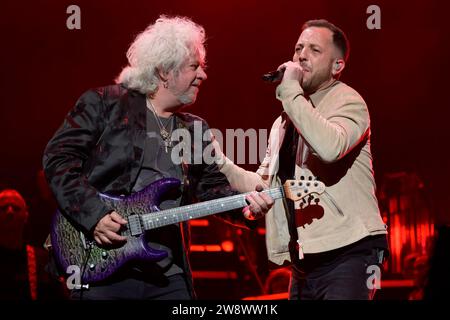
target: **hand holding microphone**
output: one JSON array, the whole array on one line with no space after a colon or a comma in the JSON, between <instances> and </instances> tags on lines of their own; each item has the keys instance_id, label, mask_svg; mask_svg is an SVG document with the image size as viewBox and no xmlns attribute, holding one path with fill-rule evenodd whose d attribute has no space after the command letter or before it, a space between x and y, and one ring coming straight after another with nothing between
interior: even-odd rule
<instances>
[{"instance_id":1,"label":"hand holding microphone","mask_svg":"<svg viewBox=\"0 0 450 320\"><path fill-rule=\"evenodd\" d=\"M301 83L303 76L303 70L299 63L290 61L284 63L278 67L276 71L272 71L263 75L262 79L267 82L278 82L284 79L288 79L297 80Z\"/></svg>"},{"instance_id":2,"label":"hand holding microphone","mask_svg":"<svg viewBox=\"0 0 450 320\"><path fill-rule=\"evenodd\" d=\"M285 69L278 69L280 70L271 71L267 73L262 76L262 80L268 82L276 82L281 81L282 78L284 73Z\"/></svg>"}]
</instances>

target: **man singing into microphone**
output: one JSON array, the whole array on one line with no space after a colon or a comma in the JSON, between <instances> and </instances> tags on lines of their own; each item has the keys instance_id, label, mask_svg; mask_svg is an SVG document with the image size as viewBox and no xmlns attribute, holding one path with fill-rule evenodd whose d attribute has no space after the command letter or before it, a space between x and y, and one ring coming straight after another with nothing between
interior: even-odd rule
<instances>
[{"instance_id":1,"label":"man singing into microphone","mask_svg":"<svg viewBox=\"0 0 450 320\"><path fill-rule=\"evenodd\" d=\"M232 186L242 192L254 190L256 185L275 186L291 178L301 180L312 174L327 186L324 193L299 203L276 200L273 207L266 216L268 258L277 265L291 263L292 271L290 287L290 299L372 299L377 288L379 288L382 262L387 253L387 231L379 212L375 191L375 184L370 146L370 118L365 101L355 90L338 80L345 67L349 54L349 43L343 31L326 20L313 20L305 23L294 49L293 60L282 64L279 68L282 79L276 90L276 98L281 101L284 110L272 127L266 156L256 173L246 171L235 165L217 149L219 155L218 162L221 171L226 175Z\"/></svg>"}]
</instances>

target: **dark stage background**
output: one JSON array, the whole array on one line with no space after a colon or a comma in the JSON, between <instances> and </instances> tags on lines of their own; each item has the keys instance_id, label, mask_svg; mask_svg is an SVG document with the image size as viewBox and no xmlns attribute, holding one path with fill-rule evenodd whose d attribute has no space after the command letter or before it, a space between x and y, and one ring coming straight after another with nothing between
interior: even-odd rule
<instances>
[{"instance_id":1,"label":"dark stage background","mask_svg":"<svg viewBox=\"0 0 450 320\"><path fill-rule=\"evenodd\" d=\"M103 0L99 1L18 1L7 0L0 3L1 61L0 119L0 186L17 188L30 204L35 223L33 239L38 244L47 231L47 220L51 213L32 205L38 192L37 178L44 147L80 94L89 88L110 84L126 64L126 50L136 35L161 14L188 16L205 27L207 35L208 80L203 85L196 104L187 110L206 119L213 128L269 129L282 107L275 98L275 86L260 81L261 75L290 59L303 21L315 18L326 18L339 26L348 34L351 44L350 60L341 79L360 92L368 104L372 120L372 147L377 182L380 186L391 173L413 173L421 180L424 197L438 224L449 222L448 185L450 174L448 157L449 133L448 109L449 44L448 7L439 1L282 1L231 0L225 1L172 1ZM66 28L67 7L73 3L81 7L81 30L70 30ZM366 8L373 3L381 7L381 30L368 30ZM248 169L255 169L256 165L243 165Z\"/></svg>"}]
</instances>

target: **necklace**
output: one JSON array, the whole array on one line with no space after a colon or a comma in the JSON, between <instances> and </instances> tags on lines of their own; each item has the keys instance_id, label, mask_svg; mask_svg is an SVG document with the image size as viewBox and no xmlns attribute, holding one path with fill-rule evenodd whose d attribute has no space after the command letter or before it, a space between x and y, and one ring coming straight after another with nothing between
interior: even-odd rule
<instances>
[{"instance_id":1,"label":"necklace","mask_svg":"<svg viewBox=\"0 0 450 320\"><path fill-rule=\"evenodd\" d=\"M164 143L165 149L165 151L167 154L169 146L171 149L172 145L171 135L172 133L172 126L170 126L170 133L167 128L171 121L173 114L170 116L165 126L164 124L163 124L160 118L157 114L155 109L149 98L147 98L147 106L152 112L155 118L157 124L160 130L160 135Z\"/></svg>"}]
</instances>

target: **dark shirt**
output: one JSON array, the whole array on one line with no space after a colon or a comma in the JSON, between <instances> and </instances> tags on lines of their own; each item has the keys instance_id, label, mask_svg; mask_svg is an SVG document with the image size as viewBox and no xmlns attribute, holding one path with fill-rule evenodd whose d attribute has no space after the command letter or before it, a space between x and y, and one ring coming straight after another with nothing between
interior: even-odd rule
<instances>
[{"instance_id":1,"label":"dark shirt","mask_svg":"<svg viewBox=\"0 0 450 320\"><path fill-rule=\"evenodd\" d=\"M147 135L145 143L143 163L138 175L137 181L133 189L134 192L140 191L148 185L157 180L170 177L178 179L182 181L182 171L180 165L175 165L171 158L171 154L172 148L168 148L167 153L165 147L164 142L159 133L159 128L154 115L150 110L147 110L146 117ZM180 228L178 224L175 224L148 231L147 238L151 247L157 249L162 249L168 252L168 257L156 263L152 266L146 266L146 269L150 268L154 269L153 272L163 273L167 276L179 273L183 273L182 252L182 241ZM181 197L181 188L172 193L167 194L159 206L161 210L177 207L180 205ZM170 133L175 126L175 117L168 118L160 118Z\"/></svg>"}]
</instances>

